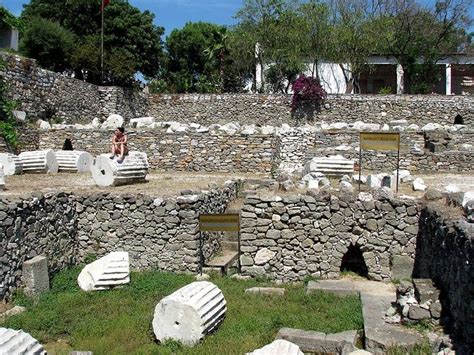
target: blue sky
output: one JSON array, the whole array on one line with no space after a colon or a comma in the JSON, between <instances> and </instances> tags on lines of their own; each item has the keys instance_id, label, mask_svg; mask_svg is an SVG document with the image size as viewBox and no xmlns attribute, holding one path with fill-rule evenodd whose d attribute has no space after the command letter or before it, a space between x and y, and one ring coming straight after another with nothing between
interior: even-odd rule
<instances>
[{"instance_id":1,"label":"blue sky","mask_svg":"<svg viewBox=\"0 0 474 355\"><path fill-rule=\"evenodd\" d=\"M236 22L233 17L241 7L243 2L242 0L128 0L131 4L143 10L147 9L155 14L155 23L165 28L165 35L167 35L175 28L182 28L186 22L205 21L225 25L230 25ZM29 3L29 0L0 0L0 5L4 6L17 16L21 13L23 4ZM425 4L433 4L435 0L420 0ZM471 6L470 14L474 19L474 6ZM470 30L474 32L474 25Z\"/></svg>"}]
</instances>

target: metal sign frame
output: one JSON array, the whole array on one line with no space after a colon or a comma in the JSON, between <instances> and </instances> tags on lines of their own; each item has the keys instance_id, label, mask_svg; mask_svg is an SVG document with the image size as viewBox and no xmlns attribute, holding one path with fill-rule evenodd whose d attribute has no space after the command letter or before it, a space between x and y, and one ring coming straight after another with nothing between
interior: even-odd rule
<instances>
[{"instance_id":1,"label":"metal sign frame","mask_svg":"<svg viewBox=\"0 0 474 355\"><path fill-rule=\"evenodd\" d=\"M359 180L358 184L360 193L361 187L362 157L362 149L368 150L385 151L397 151L397 161L396 188L397 194L399 190L399 174L400 152L400 132L360 132L359 139Z\"/></svg>"},{"instance_id":2,"label":"metal sign frame","mask_svg":"<svg viewBox=\"0 0 474 355\"><path fill-rule=\"evenodd\" d=\"M200 261L200 274L202 275L204 264L204 258L203 249L204 241L202 237L202 232L222 232L231 231L238 233L237 243L238 241L238 269L239 275L241 272L241 265L240 261L241 249L240 226L240 214L199 214L199 239Z\"/></svg>"}]
</instances>

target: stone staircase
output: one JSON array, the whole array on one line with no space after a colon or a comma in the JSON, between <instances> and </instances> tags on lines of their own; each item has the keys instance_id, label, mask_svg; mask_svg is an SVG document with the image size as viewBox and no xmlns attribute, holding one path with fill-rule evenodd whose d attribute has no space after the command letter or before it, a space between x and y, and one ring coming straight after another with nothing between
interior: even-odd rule
<instances>
[{"instance_id":1,"label":"stone staircase","mask_svg":"<svg viewBox=\"0 0 474 355\"><path fill-rule=\"evenodd\" d=\"M203 273L217 273L221 275L228 275L231 271L233 269L238 272L238 260L239 256L238 249L238 232L223 232L224 236L221 245L223 250L208 261L203 268ZM244 201L239 199L234 201L232 205L227 209L225 213L232 214L236 214L240 213L241 207Z\"/></svg>"}]
</instances>

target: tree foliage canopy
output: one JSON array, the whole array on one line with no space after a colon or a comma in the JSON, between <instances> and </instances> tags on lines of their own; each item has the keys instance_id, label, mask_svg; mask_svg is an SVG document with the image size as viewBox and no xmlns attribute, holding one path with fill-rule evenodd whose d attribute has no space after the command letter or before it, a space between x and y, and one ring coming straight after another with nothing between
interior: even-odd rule
<instances>
[{"instance_id":1,"label":"tree foliage canopy","mask_svg":"<svg viewBox=\"0 0 474 355\"><path fill-rule=\"evenodd\" d=\"M101 83L101 57L100 43L101 21L100 0L31 0L30 4L25 5L21 17L25 24L25 31L22 35L21 50L27 55L37 59L42 66L54 70L67 70L74 71L78 77L86 76L87 80L96 83ZM153 77L160 68L163 62L163 47L161 39L164 29L153 24L154 15L147 11L143 12L132 6L125 0L114 0L104 9L104 60L105 84L111 84L130 85L133 81L133 75L137 72L141 72L146 76ZM47 58L54 55L59 52L59 59ZM44 29L38 31L42 24ZM54 47L52 42L57 42ZM43 44L44 50L40 50Z\"/></svg>"}]
</instances>

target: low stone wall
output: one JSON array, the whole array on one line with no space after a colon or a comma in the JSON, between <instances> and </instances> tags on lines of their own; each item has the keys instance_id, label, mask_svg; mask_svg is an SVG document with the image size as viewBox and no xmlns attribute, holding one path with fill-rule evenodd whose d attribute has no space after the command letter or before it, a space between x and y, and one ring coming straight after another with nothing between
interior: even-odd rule
<instances>
[{"instance_id":1,"label":"low stone wall","mask_svg":"<svg viewBox=\"0 0 474 355\"><path fill-rule=\"evenodd\" d=\"M416 252L415 276L422 278L431 278L441 290L442 301L444 301L443 308L447 308L453 320L451 330L459 342L466 344L471 351L474 347L474 232L474 225L468 223L454 211L435 205L431 205L421 211L420 220L420 232L418 236Z\"/></svg>"},{"instance_id":2,"label":"low stone wall","mask_svg":"<svg viewBox=\"0 0 474 355\"><path fill-rule=\"evenodd\" d=\"M348 159L354 159L357 165L359 161L359 132L354 130L326 131L313 132L303 129L293 129L270 134L255 133L251 134L230 134L220 131L211 131L199 133L194 131L169 133L162 129L133 129L128 132L130 149L147 153L151 168L163 171L243 172L268 173L276 170L281 162L302 166L313 157L322 157L332 155L341 155ZM427 143L424 132L406 131L401 133L400 168L415 172L452 172L473 171L474 167L472 163L474 155L474 131L453 132L449 134L450 140L448 145L441 150L437 145L435 153L424 148ZM95 156L109 151L112 131L103 130L71 129L40 130L28 129L21 130L19 140L22 151L41 149L61 149L66 138L71 139L74 149L87 151ZM397 152L373 151L363 151L362 162L363 171L389 172L396 169Z\"/></svg>"},{"instance_id":3,"label":"low stone wall","mask_svg":"<svg viewBox=\"0 0 474 355\"><path fill-rule=\"evenodd\" d=\"M2 227L0 230L0 299L8 298L21 282L21 274L23 262L38 255L44 255L48 257L49 268L51 272L59 271L69 265L75 264L78 260L77 252L78 241L75 237L78 219L73 207L74 197L64 193L60 193L45 198L40 194L35 194L27 199L0 199L0 222Z\"/></svg>"},{"instance_id":4,"label":"low stone wall","mask_svg":"<svg viewBox=\"0 0 474 355\"><path fill-rule=\"evenodd\" d=\"M254 276L264 275L272 279L287 281L301 280L307 277L334 278L339 276L342 261L350 246L355 246L361 250L371 280L389 280L392 275L392 266L395 259L400 257L408 263L413 263L418 229L419 206L412 200L388 200L381 198L377 200L360 201L353 195L332 196L324 193L314 196L306 195L268 196L250 196L245 200L241 217L241 260L243 273Z\"/></svg>"},{"instance_id":5,"label":"low stone wall","mask_svg":"<svg viewBox=\"0 0 474 355\"><path fill-rule=\"evenodd\" d=\"M231 182L220 188L213 188L205 192L175 197L164 200L141 195L114 196L107 194L77 195L62 193L42 196L40 193L29 198L12 201L4 199L0 201L0 221L2 225L0 232L0 274L2 282L0 286L0 298L8 298L21 282L21 273L23 262L37 255L47 256L51 272L56 271L83 261L86 256L90 254L101 256L113 251L129 251L131 266L135 269L157 269L181 272L197 272L200 263L198 217L200 213L223 213L229 202L235 199L238 187L236 182ZM210 257L220 249L220 235L206 235L204 242L204 255Z\"/></svg>"},{"instance_id":6,"label":"low stone wall","mask_svg":"<svg viewBox=\"0 0 474 355\"><path fill-rule=\"evenodd\" d=\"M465 124L472 126L474 122L473 97L426 95L329 95L320 113L308 113L314 121L339 122L349 122L363 121L369 123L388 123L393 120L405 119L411 124L423 125L434 122L442 124L453 124L455 116L459 114L464 118ZM149 115L163 121L195 122L206 125L225 122L237 121L243 124L276 125L286 122L295 125L308 122L294 117L291 111L291 95L230 94L216 95L184 94L180 95L150 95Z\"/></svg>"},{"instance_id":7,"label":"low stone wall","mask_svg":"<svg viewBox=\"0 0 474 355\"><path fill-rule=\"evenodd\" d=\"M128 132L130 149L147 153L150 168L165 171L195 171L218 172L271 172L273 160L275 148L275 137L271 135L228 135L221 133L173 133L169 134L164 131L157 131L134 130ZM39 149L61 149L66 138L71 139L74 149L87 151L93 155L97 155L109 151L112 132L101 130L54 130L41 132Z\"/></svg>"}]
</instances>

